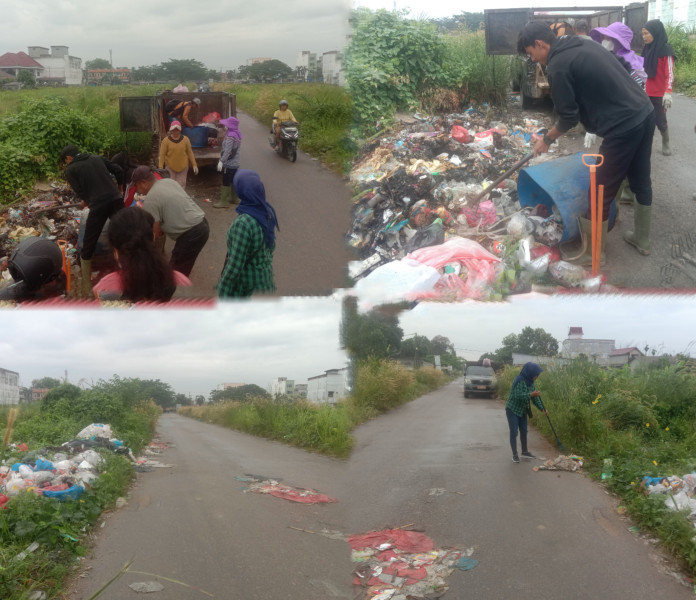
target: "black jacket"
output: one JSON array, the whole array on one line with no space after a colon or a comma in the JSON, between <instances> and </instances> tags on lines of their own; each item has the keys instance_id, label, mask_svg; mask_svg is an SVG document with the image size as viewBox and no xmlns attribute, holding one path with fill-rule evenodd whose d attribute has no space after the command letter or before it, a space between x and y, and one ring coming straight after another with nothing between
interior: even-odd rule
<instances>
[{"instance_id":1,"label":"black jacket","mask_svg":"<svg viewBox=\"0 0 696 600\"><path fill-rule=\"evenodd\" d=\"M65 177L76 195L90 207L94 205L122 198L118 187L111 175L115 177L119 185L123 184L124 175L122 169L117 165L99 156L86 153L80 153L75 156L65 171Z\"/></svg>"},{"instance_id":2,"label":"black jacket","mask_svg":"<svg viewBox=\"0 0 696 600\"><path fill-rule=\"evenodd\" d=\"M557 128L563 133L581 122L589 132L604 137L624 133L642 123L654 109L648 97L611 53L596 42L576 37L563 37L553 42L547 57L547 69L552 97L558 117Z\"/></svg>"}]
</instances>

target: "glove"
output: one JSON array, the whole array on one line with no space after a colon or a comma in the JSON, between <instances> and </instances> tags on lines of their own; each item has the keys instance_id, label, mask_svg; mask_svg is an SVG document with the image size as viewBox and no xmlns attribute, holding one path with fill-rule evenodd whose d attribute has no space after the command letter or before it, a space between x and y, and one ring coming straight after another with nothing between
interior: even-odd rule
<instances>
[{"instance_id":1,"label":"glove","mask_svg":"<svg viewBox=\"0 0 696 600\"><path fill-rule=\"evenodd\" d=\"M217 170L218 172L222 172L223 168L223 164L222 161L219 161L217 165Z\"/></svg>"},{"instance_id":2,"label":"glove","mask_svg":"<svg viewBox=\"0 0 696 600\"><path fill-rule=\"evenodd\" d=\"M584 147L589 149L595 143L597 139L597 135L595 134L590 133L586 133L584 140Z\"/></svg>"},{"instance_id":3,"label":"glove","mask_svg":"<svg viewBox=\"0 0 696 600\"><path fill-rule=\"evenodd\" d=\"M195 166L194 165L193 170L194 175L197 175L199 171L198 172L198 168L199 167Z\"/></svg>"},{"instance_id":4,"label":"glove","mask_svg":"<svg viewBox=\"0 0 696 600\"><path fill-rule=\"evenodd\" d=\"M663 96L662 101L662 105L664 109L670 109L672 105L672 98L670 93L667 93Z\"/></svg>"}]
</instances>

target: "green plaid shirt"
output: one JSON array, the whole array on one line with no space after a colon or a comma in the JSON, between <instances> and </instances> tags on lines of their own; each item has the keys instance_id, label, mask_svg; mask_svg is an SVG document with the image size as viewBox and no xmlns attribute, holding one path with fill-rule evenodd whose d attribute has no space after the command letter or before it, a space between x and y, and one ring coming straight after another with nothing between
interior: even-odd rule
<instances>
[{"instance_id":1,"label":"green plaid shirt","mask_svg":"<svg viewBox=\"0 0 696 600\"><path fill-rule=\"evenodd\" d=\"M512 387L505 407L510 410L516 415L520 417L524 416L530 404L530 400L536 405L539 410L543 411L544 407L540 397L531 397L530 393L536 390L534 384L530 386L523 380L522 380Z\"/></svg>"},{"instance_id":2,"label":"green plaid shirt","mask_svg":"<svg viewBox=\"0 0 696 600\"><path fill-rule=\"evenodd\" d=\"M273 249L269 249L264 241L263 230L254 218L247 214L241 214L235 220L230 227L227 234L227 256L217 288L220 297L249 297L254 292L271 292L275 290L272 266Z\"/></svg>"}]
</instances>

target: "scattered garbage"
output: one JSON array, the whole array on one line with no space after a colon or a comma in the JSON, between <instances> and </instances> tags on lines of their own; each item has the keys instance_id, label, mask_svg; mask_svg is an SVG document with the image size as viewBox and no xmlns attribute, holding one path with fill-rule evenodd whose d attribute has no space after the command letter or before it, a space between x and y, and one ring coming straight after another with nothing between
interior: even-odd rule
<instances>
[{"instance_id":1,"label":"scattered garbage","mask_svg":"<svg viewBox=\"0 0 696 600\"><path fill-rule=\"evenodd\" d=\"M149 581L145 582L135 582L128 585L133 591L141 593L145 593L158 592L164 590L164 586L160 582L154 581Z\"/></svg>"},{"instance_id":2,"label":"scattered garbage","mask_svg":"<svg viewBox=\"0 0 696 600\"><path fill-rule=\"evenodd\" d=\"M400 529L391 529L350 536L348 542L351 548L351 560L356 565L353 571L355 585L361 586L365 591L364 599L373 599L440 598L449 588L445 580L455 569L470 570L478 565L478 561L470 557L474 549L464 550L452 548L436 549L433 541L422 533Z\"/></svg>"},{"instance_id":3,"label":"scattered garbage","mask_svg":"<svg viewBox=\"0 0 696 600\"><path fill-rule=\"evenodd\" d=\"M348 266L358 296L365 291L370 299L381 286L388 292L383 302L425 299L449 301L499 299L509 294L530 291L534 283L596 291L606 284L604 278L592 278L590 271L560 261L559 244L578 236L576 214L586 202L590 178L578 155L568 155L555 162L553 153L540 156L525 170L524 191L514 179L504 179L498 186L492 186L510 171L524 165L543 126L542 120L511 116L506 122L490 120L489 110L473 107L462 113L428 117L421 115L414 122L384 133L363 146L351 172L351 182L354 190L352 225L346 236L348 244L357 250L359 258ZM449 254L443 246L465 242L469 256L455 255L434 265L423 258ZM439 277L419 269L415 262L435 268ZM539 180L526 174L543 165Z\"/></svg>"},{"instance_id":4,"label":"scattered garbage","mask_svg":"<svg viewBox=\"0 0 696 600\"><path fill-rule=\"evenodd\" d=\"M546 461L541 465L533 468L534 471L544 470L555 471L565 471L576 472L580 470L583 464L584 460L582 457L575 455L560 455L554 459L550 459Z\"/></svg>"},{"instance_id":5,"label":"scattered garbage","mask_svg":"<svg viewBox=\"0 0 696 600\"><path fill-rule=\"evenodd\" d=\"M689 510L688 519L696 528L696 473L687 473L681 477L675 476L666 476L658 477L644 476L639 487L648 495L662 494L668 496L665 500L665 505L671 510L675 510L680 511L685 510Z\"/></svg>"},{"instance_id":6,"label":"scattered garbage","mask_svg":"<svg viewBox=\"0 0 696 600\"><path fill-rule=\"evenodd\" d=\"M601 474L601 479L604 480L609 479L613 477L613 460L610 458L608 458L603 460L603 468Z\"/></svg>"},{"instance_id":7,"label":"scattered garbage","mask_svg":"<svg viewBox=\"0 0 696 600\"><path fill-rule=\"evenodd\" d=\"M251 475L235 476L236 480L250 483L247 487L243 488L243 491L270 495L292 501L306 504L329 503L337 502L339 501L314 490L294 487L288 485L282 484L277 480Z\"/></svg>"}]
</instances>

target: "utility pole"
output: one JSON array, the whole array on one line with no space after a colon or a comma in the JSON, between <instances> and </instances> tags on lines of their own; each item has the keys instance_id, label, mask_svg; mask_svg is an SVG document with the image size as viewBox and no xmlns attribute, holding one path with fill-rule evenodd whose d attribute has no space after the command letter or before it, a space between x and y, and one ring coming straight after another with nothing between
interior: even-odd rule
<instances>
[{"instance_id":1,"label":"utility pole","mask_svg":"<svg viewBox=\"0 0 696 600\"><path fill-rule=\"evenodd\" d=\"M112 51L112 49L109 49L110 61L111 69L113 69Z\"/></svg>"}]
</instances>

